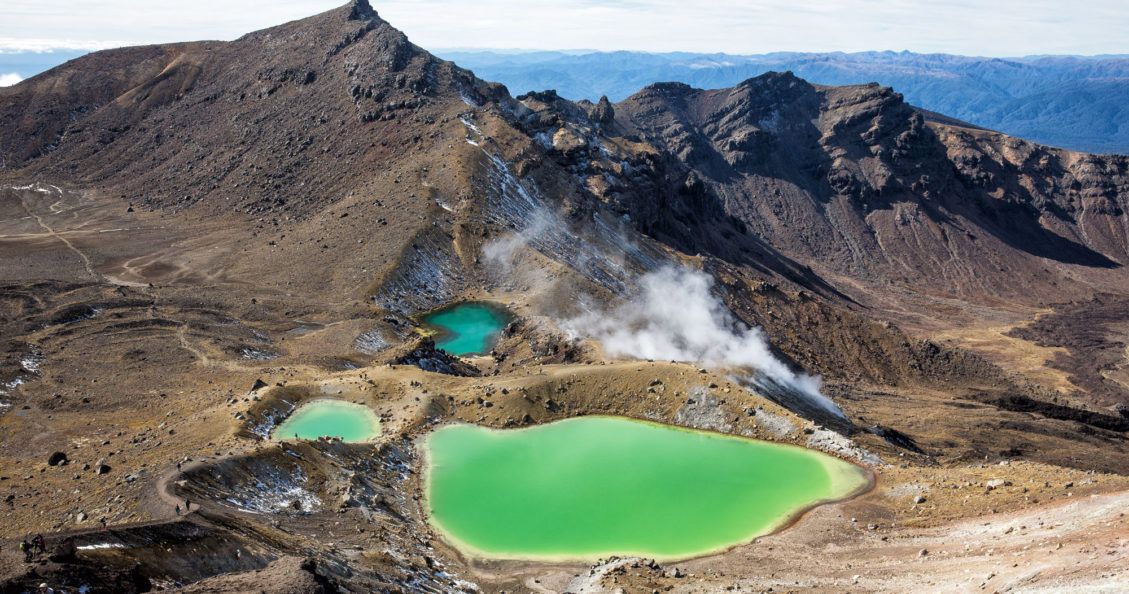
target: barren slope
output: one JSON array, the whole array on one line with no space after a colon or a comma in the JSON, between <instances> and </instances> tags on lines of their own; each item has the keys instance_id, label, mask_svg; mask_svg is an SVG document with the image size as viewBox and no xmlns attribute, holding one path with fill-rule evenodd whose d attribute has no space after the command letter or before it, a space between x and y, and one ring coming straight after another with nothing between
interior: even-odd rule
<instances>
[{"instance_id":1,"label":"barren slope","mask_svg":"<svg viewBox=\"0 0 1129 594\"><path fill-rule=\"evenodd\" d=\"M790 531L689 565L705 572L690 584L642 562L642 588L799 587L755 572L766 551L818 543L845 556L806 585L833 591L851 587L853 566L873 591L905 588L888 570L958 527L974 546L989 547L998 534L967 529L981 513L1023 522L1074 496L1125 490L1129 468L1122 386L1126 241L1127 160L1051 150L916 110L887 88L818 88L788 74L770 74L718 92L664 83L618 103L572 103L547 92L517 97L415 47L362 0L342 8L226 42L203 42L97 52L0 92L0 478L3 587L32 588L44 579L117 591L193 583L196 592L243 588L257 580L294 591L505 589L615 588L602 567L471 562L431 532L420 504L416 439L439 423L457 420L509 428L584 414L618 414L805 445L865 463L880 476L874 492L812 515ZM821 374L848 422L813 421L788 391L743 387L730 371L689 364L611 359L596 341L570 337L561 323L581 307L597 308L629 296L641 275L672 264L697 269L715 278L714 292L738 318L764 329L777 356L795 369ZM384 416L384 431L375 444L270 443L264 433L301 401L326 396L361 401ZM517 314L491 356L455 361L421 338L420 313L460 299L496 300ZM40 566L19 565L13 539L38 531L88 547ZM1094 561L1070 576L1064 555L1044 575L1007 575L1037 585L1108 583L1109 564ZM1099 527L1112 538L1125 530L1107 511L1118 495L1085 503L1078 531ZM922 560L920 576L943 587L963 583L945 564ZM792 582L796 567L775 553L765 562ZM992 568L997 561L960 553L971 568ZM177 518L172 505L192 498L192 515ZM1078 328L1090 311L1100 315L1100 328ZM859 518L853 531L844 530L842 512ZM67 454L68 464L48 465L54 451Z\"/></svg>"}]
</instances>

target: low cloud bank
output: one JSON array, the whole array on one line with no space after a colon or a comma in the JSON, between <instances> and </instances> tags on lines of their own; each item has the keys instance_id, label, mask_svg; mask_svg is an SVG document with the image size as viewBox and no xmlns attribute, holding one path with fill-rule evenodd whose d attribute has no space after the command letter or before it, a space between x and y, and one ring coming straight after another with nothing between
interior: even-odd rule
<instances>
[{"instance_id":1,"label":"low cloud bank","mask_svg":"<svg viewBox=\"0 0 1129 594\"><path fill-rule=\"evenodd\" d=\"M840 419L846 418L839 407L821 393L820 378L795 372L772 354L766 337L761 329L744 325L712 292L713 278L703 272L669 266L642 276L639 280L637 294L628 301L607 310L590 311L563 323L564 328L575 335L597 339L607 354L647 359L693 362L712 367L743 369L751 373L750 383L757 385L769 384L799 393L809 403Z\"/></svg>"},{"instance_id":2,"label":"low cloud bank","mask_svg":"<svg viewBox=\"0 0 1129 594\"><path fill-rule=\"evenodd\" d=\"M0 87L11 86L17 84L24 79L17 73L5 73L0 75Z\"/></svg>"}]
</instances>

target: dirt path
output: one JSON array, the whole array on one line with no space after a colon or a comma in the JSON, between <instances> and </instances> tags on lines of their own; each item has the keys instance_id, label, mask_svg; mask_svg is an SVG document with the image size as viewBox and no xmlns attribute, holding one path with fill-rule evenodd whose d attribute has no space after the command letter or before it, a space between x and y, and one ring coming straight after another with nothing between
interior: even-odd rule
<instances>
[{"instance_id":1,"label":"dirt path","mask_svg":"<svg viewBox=\"0 0 1129 594\"><path fill-rule=\"evenodd\" d=\"M55 231L55 229L46 223L44 219L31 208L28 203L25 194L21 192L20 197L21 205L28 214L35 219L38 225L50 236L62 242L66 247L77 255L82 261L86 271L95 281L105 281L106 279L99 273L94 270L91 260L84 252L79 249L68 239L63 235Z\"/></svg>"},{"instance_id":2,"label":"dirt path","mask_svg":"<svg viewBox=\"0 0 1129 594\"><path fill-rule=\"evenodd\" d=\"M197 461L186 464L182 464L180 468L172 467L162 474L155 484L155 492L157 499L163 506L151 504L146 506L146 511L154 518L163 516L169 519L175 518L177 514L177 507L181 510L180 515L187 514L200 509L200 504L189 502L186 506L186 500L175 495L171 492L171 488L184 473L203 465L203 461Z\"/></svg>"}]
</instances>

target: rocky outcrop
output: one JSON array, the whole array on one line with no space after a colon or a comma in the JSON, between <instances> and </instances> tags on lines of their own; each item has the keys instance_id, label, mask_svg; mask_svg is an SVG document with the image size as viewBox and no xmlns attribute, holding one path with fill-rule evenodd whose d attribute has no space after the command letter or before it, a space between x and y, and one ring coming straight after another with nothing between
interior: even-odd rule
<instances>
[{"instance_id":1,"label":"rocky outcrop","mask_svg":"<svg viewBox=\"0 0 1129 594\"><path fill-rule=\"evenodd\" d=\"M906 103L897 92L875 85L818 88L788 73L768 73L727 89L704 91L678 83L654 84L615 106L616 127L603 133L605 144L639 141L653 148L656 158L634 162L632 183L608 187L601 197L624 209L641 230L690 252L708 253L733 263L769 268L813 289L812 275L796 273L805 266L870 282L929 286L956 296L1001 296L1033 302L1060 291L1042 261L1096 268L1114 268L1129 256L1129 237L1122 231L1128 197L1126 158L1083 155L1043 147L927 114ZM1035 292L1015 281L1033 277L1045 280Z\"/></svg>"},{"instance_id":2,"label":"rocky outcrop","mask_svg":"<svg viewBox=\"0 0 1129 594\"><path fill-rule=\"evenodd\" d=\"M466 377L480 375L479 370L472 365L436 347L433 339L429 337L421 337L388 354L387 360L392 364L413 365L426 371Z\"/></svg>"}]
</instances>

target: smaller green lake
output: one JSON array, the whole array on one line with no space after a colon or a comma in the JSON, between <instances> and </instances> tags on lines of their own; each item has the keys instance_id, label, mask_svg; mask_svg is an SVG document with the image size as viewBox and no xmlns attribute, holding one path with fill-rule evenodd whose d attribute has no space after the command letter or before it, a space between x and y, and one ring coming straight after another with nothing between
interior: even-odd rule
<instances>
[{"instance_id":1,"label":"smaller green lake","mask_svg":"<svg viewBox=\"0 0 1129 594\"><path fill-rule=\"evenodd\" d=\"M455 356L478 355L487 353L494 345L500 332L510 320L508 313L498 306L479 302L462 303L431 313L423 317L423 322L438 332L436 339L437 347Z\"/></svg>"},{"instance_id":2,"label":"smaller green lake","mask_svg":"<svg viewBox=\"0 0 1129 594\"><path fill-rule=\"evenodd\" d=\"M423 443L427 462L425 490L431 523L454 545L468 555L483 558L548 560L590 560L611 555L634 555L668 559L686 558L718 551L774 531L811 506L849 496L868 484L868 475L857 466L813 450L614 417L581 417L524 429L496 430L470 425L449 425L432 432Z\"/></svg>"},{"instance_id":3,"label":"smaller green lake","mask_svg":"<svg viewBox=\"0 0 1129 594\"><path fill-rule=\"evenodd\" d=\"M310 402L299 407L273 431L272 436L275 440L296 439L314 440L326 436L338 438L346 442L362 442L371 440L380 434L380 419L373 410L366 406L343 401L325 399Z\"/></svg>"}]
</instances>

